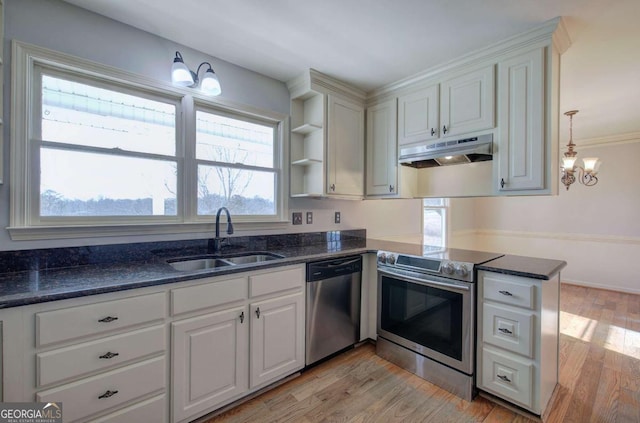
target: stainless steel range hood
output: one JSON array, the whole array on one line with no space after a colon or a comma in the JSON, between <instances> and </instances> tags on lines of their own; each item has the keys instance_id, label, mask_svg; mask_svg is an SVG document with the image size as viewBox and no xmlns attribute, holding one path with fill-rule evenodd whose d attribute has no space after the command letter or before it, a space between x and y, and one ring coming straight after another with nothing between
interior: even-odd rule
<instances>
[{"instance_id":1,"label":"stainless steel range hood","mask_svg":"<svg viewBox=\"0 0 640 423\"><path fill-rule=\"evenodd\" d=\"M399 163L403 165L418 168L422 168L474 162L492 160L493 146L493 134L486 134L480 136L456 140L447 141L409 146L400 149Z\"/></svg>"}]
</instances>

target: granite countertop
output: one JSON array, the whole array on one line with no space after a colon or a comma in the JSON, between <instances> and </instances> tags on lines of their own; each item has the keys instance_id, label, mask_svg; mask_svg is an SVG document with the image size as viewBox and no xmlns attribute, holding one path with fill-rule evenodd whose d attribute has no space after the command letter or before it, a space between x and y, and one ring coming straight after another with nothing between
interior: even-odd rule
<instances>
[{"instance_id":1,"label":"granite countertop","mask_svg":"<svg viewBox=\"0 0 640 423\"><path fill-rule=\"evenodd\" d=\"M564 261L513 255L506 255L478 266L477 269L512 275L544 280L548 280L563 269L568 264Z\"/></svg>"},{"instance_id":2,"label":"granite countertop","mask_svg":"<svg viewBox=\"0 0 640 423\"><path fill-rule=\"evenodd\" d=\"M381 250L413 255L423 255L423 244L412 239L399 241L368 239L364 230L330 232L232 238L235 243L222 252L221 256L236 254L266 252L280 254L283 258L262 262L193 271L179 271L170 266L166 260L182 257L195 257L207 254L207 241L202 240L64 248L59 249L0 252L0 267L6 271L0 274L0 309L38 303L172 283L309 262L315 260L344 257L352 254L373 253ZM507 255L482 265L479 269L540 279L548 279L567 264L561 261Z\"/></svg>"},{"instance_id":3,"label":"granite countertop","mask_svg":"<svg viewBox=\"0 0 640 423\"><path fill-rule=\"evenodd\" d=\"M237 273L303 263L314 260L318 260L368 252L366 241L346 241L299 247L291 247L268 251L283 256L283 258L263 262L186 272L173 269L162 255L150 260L107 263L6 273L0 274L0 309L38 303L132 289Z\"/></svg>"}]
</instances>

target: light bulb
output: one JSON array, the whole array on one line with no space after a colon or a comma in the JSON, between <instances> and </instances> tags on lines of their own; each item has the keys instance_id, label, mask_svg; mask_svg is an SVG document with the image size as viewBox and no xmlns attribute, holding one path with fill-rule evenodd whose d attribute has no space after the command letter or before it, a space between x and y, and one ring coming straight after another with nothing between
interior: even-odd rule
<instances>
[{"instance_id":1,"label":"light bulb","mask_svg":"<svg viewBox=\"0 0 640 423\"><path fill-rule=\"evenodd\" d=\"M205 73L202 78L200 85L202 91L209 95L216 96L221 94L221 87L217 76L210 67Z\"/></svg>"},{"instance_id":2,"label":"light bulb","mask_svg":"<svg viewBox=\"0 0 640 423\"><path fill-rule=\"evenodd\" d=\"M583 158L584 168L585 172L587 173L591 173L595 175L597 173L600 163L599 159L597 158L592 157L590 158Z\"/></svg>"},{"instance_id":3,"label":"light bulb","mask_svg":"<svg viewBox=\"0 0 640 423\"><path fill-rule=\"evenodd\" d=\"M190 86L194 84L194 80L190 70L188 68L184 63L184 62L176 58L172 66L171 78L173 83L180 86Z\"/></svg>"},{"instance_id":4,"label":"light bulb","mask_svg":"<svg viewBox=\"0 0 640 423\"><path fill-rule=\"evenodd\" d=\"M573 170L576 159L576 157L563 157L563 163L562 167L566 170Z\"/></svg>"}]
</instances>

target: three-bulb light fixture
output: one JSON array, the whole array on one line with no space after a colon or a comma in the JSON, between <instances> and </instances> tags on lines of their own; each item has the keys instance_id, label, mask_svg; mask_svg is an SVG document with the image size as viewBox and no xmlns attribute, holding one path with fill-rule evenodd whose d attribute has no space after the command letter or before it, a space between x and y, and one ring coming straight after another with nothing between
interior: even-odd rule
<instances>
[{"instance_id":1,"label":"three-bulb light fixture","mask_svg":"<svg viewBox=\"0 0 640 423\"><path fill-rule=\"evenodd\" d=\"M567 145L567 149L562 160L562 174L561 181L568 191L572 183L577 180L582 184L586 186L591 186L596 185L598 181L597 174L600 164L600 159L592 157L588 158L582 158L583 166L576 165L577 155L577 151L575 151L575 145L572 139L572 121L573 117L579 110L572 110L564 113L570 119L569 134L569 142Z\"/></svg>"},{"instance_id":2,"label":"three-bulb light fixture","mask_svg":"<svg viewBox=\"0 0 640 423\"><path fill-rule=\"evenodd\" d=\"M196 72L191 71L185 64L180 52L176 51L176 55L172 67L171 76L173 84L184 87L196 88L199 84L201 90L206 94L213 96L221 95L221 87L218 78L209 62L202 62L198 67ZM198 77L201 67L205 65L208 66L201 80Z\"/></svg>"}]
</instances>

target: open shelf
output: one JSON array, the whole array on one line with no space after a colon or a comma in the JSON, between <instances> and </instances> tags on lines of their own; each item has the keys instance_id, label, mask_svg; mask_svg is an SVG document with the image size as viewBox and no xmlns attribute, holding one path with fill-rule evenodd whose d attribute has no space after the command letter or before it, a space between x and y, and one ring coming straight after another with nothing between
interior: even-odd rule
<instances>
[{"instance_id":1,"label":"open shelf","mask_svg":"<svg viewBox=\"0 0 640 423\"><path fill-rule=\"evenodd\" d=\"M310 133L314 131L322 129L322 126L320 126L316 124L309 123L305 123L291 130L292 132L301 134L305 135Z\"/></svg>"}]
</instances>

